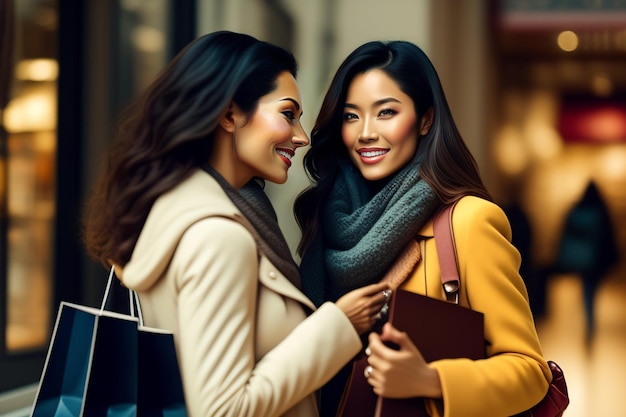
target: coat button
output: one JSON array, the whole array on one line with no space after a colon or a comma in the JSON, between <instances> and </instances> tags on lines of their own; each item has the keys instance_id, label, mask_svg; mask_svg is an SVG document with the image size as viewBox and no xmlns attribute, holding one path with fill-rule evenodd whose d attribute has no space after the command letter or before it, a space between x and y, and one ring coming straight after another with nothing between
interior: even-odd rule
<instances>
[{"instance_id":1,"label":"coat button","mask_svg":"<svg viewBox=\"0 0 626 417\"><path fill-rule=\"evenodd\" d=\"M277 278L277 274L273 271L270 271L268 274L269 278L275 280Z\"/></svg>"}]
</instances>

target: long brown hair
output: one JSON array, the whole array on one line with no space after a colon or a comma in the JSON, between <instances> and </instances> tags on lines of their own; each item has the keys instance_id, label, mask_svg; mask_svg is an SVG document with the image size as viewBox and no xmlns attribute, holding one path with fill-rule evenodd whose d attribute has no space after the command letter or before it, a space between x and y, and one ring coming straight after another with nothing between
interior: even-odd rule
<instances>
[{"instance_id":1,"label":"long brown hair","mask_svg":"<svg viewBox=\"0 0 626 417\"><path fill-rule=\"evenodd\" d=\"M86 204L83 217L83 238L88 254L105 265L111 261L123 265L129 260L144 223L155 200L190 175L192 171L209 160L214 140L213 136L221 113L232 101L250 115L255 111L260 98L276 88L276 79L281 72L288 71L295 77L297 70L296 60L291 53L279 47L240 33L221 31L199 37L179 53L139 98L122 113L115 140L107 157L103 172L96 184L91 197Z\"/></svg>"},{"instance_id":2,"label":"long brown hair","mask_svg":"<svg viewBox=\"0 0 626 417\"><path fill-rule=\"evenodd\" d=\"M444 204L452 202L466 195L473 195L492 200L489 193L481 180L476 162L462 138L455 124L436 70L424 52L414 44L404 41L393 41L387 42L373 41L360 46L349 55L339 67L326 94L311 135L311 146L304 157L305 171L314 184L299 195L294 206L296 219L302 231L302 238L297 252L302 255L316 233L319 223L319 213L332 187L336 172L338 158L348 158L341 137L344 107L349 86L354 76L375 68L380 69L396 82L404 93L412 98L419 120L432 107L434 111L434 119L428 134L420 138L416 155L420 160L420 175L432 188Z\"/></svg>"}]
</instances>

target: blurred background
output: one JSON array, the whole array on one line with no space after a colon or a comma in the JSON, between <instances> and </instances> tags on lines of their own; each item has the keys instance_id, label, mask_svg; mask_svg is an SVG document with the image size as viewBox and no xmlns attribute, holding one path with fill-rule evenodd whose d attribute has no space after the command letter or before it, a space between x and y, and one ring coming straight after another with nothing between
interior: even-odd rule
<instances>
[{"instance_id":1,"label":"blurred background","mask_svg":"<svg viewBox=\"0 0 626 417\"><path fill-rule=\"evenodd\" d=\"M524 258L522 269L545 354L564 368L572 402L565 416L626 416L626 262L626 0L48 0L0 0L0 416L29 416L60 300L99 306L107 272L86 258L79 239L78 213L100 167L102 154L110 142L115 115L181 48L198 35L220 29L240 31L291 49L300 62L299 82L304 102L304 127L310 130L330 78L343 58L358 45L372 39L402 39L415 42L425 50L437 68L458 126L477 160L489 190L510 216L514 239ZM301 168L301 150L286 186L266 186L279 215L281 226L294 252L300 235L292 214L293 199L309 183Z\"/></svg>"}]
</instances>

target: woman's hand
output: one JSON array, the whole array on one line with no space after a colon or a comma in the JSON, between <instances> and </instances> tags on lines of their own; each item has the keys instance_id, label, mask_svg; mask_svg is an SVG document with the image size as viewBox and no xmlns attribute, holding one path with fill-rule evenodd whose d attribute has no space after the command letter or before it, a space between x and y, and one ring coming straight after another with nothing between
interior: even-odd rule
<instances>
[{"instance_id":1,"label":"woman's hand","mask_svg":"<svg viewBox=\"0 0 626 417\"><path fill-rule=\"evenodd\" d=\"M381 335L372 332L369 336L369 345L366 350L369 366L366 370L366 378L376 394L388 398L402 398L419 397L442 398L441 383L437 371L429 366L417 348L406 334L393 327L390 323L386 323L383 327ZM397 349L388 347L385 343L396 345Z\"/></svg>"},{"instance_id":2,"label":"woman's hand","mask_svg":"<svg viewBox=\"0 0 626 417\"><path fill-rule=\"evenodd\" d=\"M389 300L391 293L386 283L378 283L362 287L349 292L338 299L335 303L346 315L354 326L360 336L370 330L379 316L380 311L384 303Z\"/></svg>"}]
</instances>

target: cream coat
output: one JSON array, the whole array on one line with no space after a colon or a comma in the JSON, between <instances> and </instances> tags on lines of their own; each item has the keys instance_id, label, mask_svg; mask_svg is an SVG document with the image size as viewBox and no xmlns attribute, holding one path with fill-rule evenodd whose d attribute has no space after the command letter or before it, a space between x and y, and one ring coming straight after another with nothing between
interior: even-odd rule
<instances>
[{"instance_id":1,"label":"cream coat","mask_svg":"<svg viewBox=\"0 0 626 417\"><path fill-rule=\"evenodd\" d=\"M432 415L448 417L504 417L514 415L538 403L546 393L552 375L544 359L529 306L527 292L523 281L518 272L521 259L519 253L511 243L511 229L507 217L497 205L476 197L464 197L457 204L453 212L453 229L458 257L461 281L460 304L484 313L488 359L476 361L464 359L452 359L435 361L431 363L437 370L442 383L444 412L440 413L442 406L441 401L430 401L429 406ZM420 233L423 259L412 276L403 284L403 288L418 293L445 300L431 220Z\"/></svg>"},{"instance_id":2,"label":"cream coat","mask_svg":"<svg viewBox=\"0 0 626 417\"><path fill-rule=\"evenodd\" d=\"M346 316L333 303L326 303L307 317L303 306L315 311L314 305L274 267L264 255L259 253L246 221L214 179L203 171L197 171L188 179L156 201L149 215L130 260L121 273L121 279L125 285L138 291L146 326L173 330L190 417L247 416L283 416L312 417L318 415L314 393L350 360L361 348L360 338Z\"/></svg>"}]
</instances>

